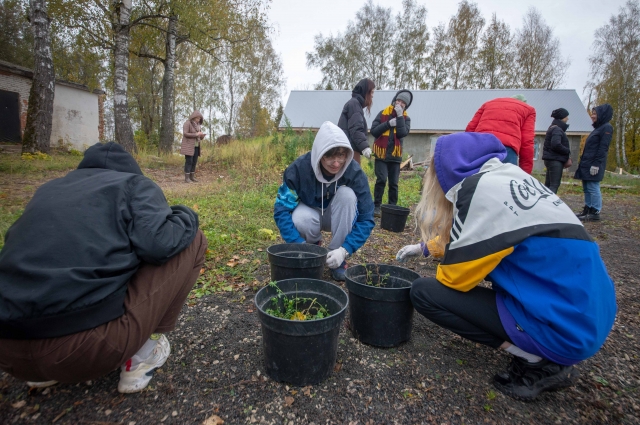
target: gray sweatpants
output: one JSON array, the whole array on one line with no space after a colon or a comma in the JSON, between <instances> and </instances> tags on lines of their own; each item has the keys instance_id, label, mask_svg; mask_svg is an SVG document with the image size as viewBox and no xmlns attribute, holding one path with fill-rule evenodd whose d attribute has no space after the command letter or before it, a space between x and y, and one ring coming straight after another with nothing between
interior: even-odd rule
<instances>
[{"instance_id":1,"label":"gray sweatpants","mask_svg":"<svg viewBox=\"0 0 640 425\"><path fill-rule=\"evenodd\" d=\"M357 215L357 198L352 189L346 186L340 186L335 195L324 212L319 208L313 208L301 203L295 208L292 214L292 219L296 228L307 243L316 243L322 239L321 230L332 232L332 239L327 249L332 250L339 248L343 243L345 239L352 229Z\"/></svg>"}]
</instances>

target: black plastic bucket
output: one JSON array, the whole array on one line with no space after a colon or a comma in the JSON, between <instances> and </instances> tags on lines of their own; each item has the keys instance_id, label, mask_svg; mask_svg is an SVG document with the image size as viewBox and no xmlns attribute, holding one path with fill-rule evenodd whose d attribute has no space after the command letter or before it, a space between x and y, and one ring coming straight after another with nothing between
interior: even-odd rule
<instances>
[{"instance_id":1,"label":"black plastic bucket","mask_svg":"<svg viewBox=\"0 0 640 425\"><path fill-rule=\"evenodd\" d=\"M383 204L381 207L381 228L387 230L394 232L403 232L406 224L406 221L410 211L408 208L402 207L395 205Z\"/></svg>"},{"instance_id":2,"label":"black plastic bucket","mask_svg":"<svg viewBox=\"0 0 640 425\"><path fill-rule=\"evenodd\" d=\"M317 245L304 243L292 243L288 244L271 245L267 250L271 273L271 280L276 281L297 278L322 279L328 250Z\"/></svg>"},{"instance_id":3,"label":"black plastic bucket","mask_svg":"<svg viewBox=\"0 0 640 425\"><path fill-rule=\"evenodd\" d=\"M351 267L346 270L346 286L349 292L349 306L351 331L358 340L366 344L382 347L394 347L411 338L412 320L414 310L410 298L410 291L412 282L420 277L419 273L400 267L381 264L367 264ZM383 286L379 287L365 284L368 280L377 285L383 279Z\"/></svg>"},{"instance_id":4,"label":"black plastic bucket","mask_svg":"<svg viewBox=\"0 0 640 425\"><path fill-rule=\"evenodd\" d=\"M329 282L313 279L289 279L277 282L279 289L290 297L314 298L328 310L331 315L323 319L304 321L289 320L275 317L266 313L266 309L273 308L271 299L278 295L274 287L266 286L258 291L254 300L257 308L262 329L265 373L276 381L289 383L300 386L317 384L329 377L335 366L340 327L345 315L349 298L343 289Z\"/></svg>"}]
</instances>

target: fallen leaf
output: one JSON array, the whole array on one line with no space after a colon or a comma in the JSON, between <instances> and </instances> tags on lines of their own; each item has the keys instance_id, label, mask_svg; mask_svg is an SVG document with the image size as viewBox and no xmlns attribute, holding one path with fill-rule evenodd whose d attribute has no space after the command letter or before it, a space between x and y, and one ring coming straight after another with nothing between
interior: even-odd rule
<instances>
[{"instance_id":1,"label":"fallen leaf","mask_svg":"<svg viewBox=\"0 0 640 425\"><path fill-rule=\"evenodd\" d=\"M26 405L26 401L24 400L22 400L12 404L12 407L18 409L19 409L25 406Z\"/></svg>"},{"instance_id":2,"label":"fallen leaf","mask_svg":"<svg viewBox=\"0 0 640 425\"><path fill-rule=\"evenodd\" d=\"M238 354L236 355L234 355L234 360L239 360L237 359L241 356Z\"/></svg>"},{"instance_id":3,"label":"fallen leaf","mask_svg":"<svg viewBox=\"0 0 640 425\"><path fill-rule=\"evenodd\" d=\"M293 395L295 395L299 392L296 390L292 390L289 392Z\"/></svg>"},{"instance_id":4,"label":"fallen leaf","mask_svg":"<svg viewBox=\"0 0 640 425\"><path fill-rule=\"evenodd\" d=\"M224 422L224 420L218 416L216 415L212 415L204 421L202 425L222 425Z\"/></svg>"},{"instance_id":5,"label":"fallen leaf","mask_svg":"<svg viewBox=\"0 0 640 425\"><path fill-rule=\"evenodd\" d=\"M292 405L294 401L294 398L292 397L286 397L284 398L285 402L285 406L287 406L287 407Z\"/></svg>"},{"instance_id":6,"label":"fallen leaf","mask_svg":"<svg viewBox=\"0 0 640 425\"><path fill-rule=\"evenodd\" d=\"M342 367L342 363L336 363L334 367L334 372L338 372L340 371Z\"/></svg>"},{"instance_id":7,"label":"fallen leaf","mask_svg":"<svg viewBox=\"0 0 640 425\"><path fill-rule=\"evenodd\" d=\"M307 386L303 388L302 387L302 391L305 396L310 396L311 392L311 386Z\"/></svg>"}]
</instances>

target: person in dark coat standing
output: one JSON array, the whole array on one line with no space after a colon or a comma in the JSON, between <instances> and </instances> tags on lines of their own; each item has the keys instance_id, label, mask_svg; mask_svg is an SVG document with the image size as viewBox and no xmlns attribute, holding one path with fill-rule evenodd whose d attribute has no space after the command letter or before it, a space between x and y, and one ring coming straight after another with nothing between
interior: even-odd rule
<instances>
[{"instance_id":1,"label":"person in dark coat standing","mask_svg":"<svg viewBox=\"0 0 640 425\"><path fill-rule=\"evenodd\" d=\"M593 108L591 115L592 125L594 129L587 138L574 178L582 180L585 201L585 205L582 212L576 215L583 221L599 221L602 207L602 198L600 190L600 181L603 181L607 159L607 155L613 132L613 127L609 122L613 116L613 108L608 104L604 104Z\"/></svg>"},{"instance_id":2,"label":"person in dark coat standing","mask_svg":"<svg viewBox=\"0 0 640 425\"><path fill-rule=\"evenodd\" d=\"M73 384L95 379L121 367L118 391L122 393L139 392L148 385L155 370L163 365L170 353L170 344L164 334L174 329L182 307L203 266L207 243L201 231L197 214L186 206L169 206L160 187L144 175L133 157L117 143L91 145L76 170L44 184L38 189L20 217L7 231L4 246L0 252L0 369L33 387L42 388L59 382Z\"/></svg>"},{"instance_id":3,"label":"person in dark coat standing","mask_svg":"<svg viewBox=\"0 0 640 425\"><path fill-rule=\"evenodd\" d=\"M380 111L372 124L371 133L375 139L374 146L376 183L374 190L374 216L380 217L382 199L387 181L389 181L388 203L396 206L398 198L398 185L402 155L403 139L409 134L411 121L406 111L412 103L413 94L408 90L399 90L392 100L391 105Z\"/></svg>"},{"instance_id":4,"label":"person in dark coat standing","mask_svg":"<svg viewBox=\"0 0 640 425\"><path fill-rule=\"evenodd\" d=\"M571 151L569 141L566 135L566 131L569 125L567 123L569 116L569 112L564 108L559 108L551 112L551 117L554 118L551 125L547 131L543 147L543 158L546 169L545 185L556 194L561 182L563 169L568 168L571 164L569 161Z\"/></svg>"},{"instance_id":5,"label":"person in dark coat standing","mask_svg":"<svg viewBox=\"0 0 640 425\"><path fill-rule=\"evenodd\" d=\"M344 106L338 121L338 127L342 129L346 135L351 145L354 152L354 160L359 163L361 154L368 158L370 158L372 152L368 142L368 126L364 114L364 108L369 114L373 100L373 93L375 88L375 84L372 80L364 78L358 82L352 92L352 98L346 102Z\"/></svg>"}]
</instances>

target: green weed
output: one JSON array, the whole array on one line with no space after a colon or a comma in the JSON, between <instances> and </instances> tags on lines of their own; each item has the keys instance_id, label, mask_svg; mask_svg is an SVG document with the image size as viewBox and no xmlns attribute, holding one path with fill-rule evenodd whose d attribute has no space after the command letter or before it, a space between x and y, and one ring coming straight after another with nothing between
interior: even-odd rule
<instances>
[{"instance_id":1,"label":"green weed","mask_svg":"<svg viewBox=\"0 0 640 425\"><path fill-rule=\"evenodd\" d=\"M266 309L266 313L275 317L291 320L315 320L324 318L330 316L329 311L317 301L317 298L306 298L296 296L290 299L277 285L277 283L272 281L268 285L276 290L277 295L271 299L273 308Z\"/></svg>"}]
</instances>

